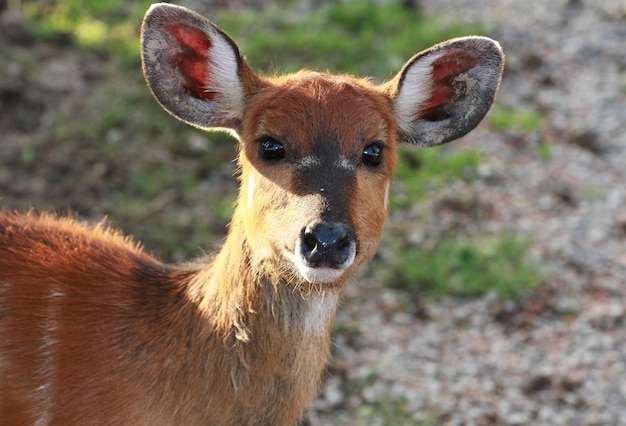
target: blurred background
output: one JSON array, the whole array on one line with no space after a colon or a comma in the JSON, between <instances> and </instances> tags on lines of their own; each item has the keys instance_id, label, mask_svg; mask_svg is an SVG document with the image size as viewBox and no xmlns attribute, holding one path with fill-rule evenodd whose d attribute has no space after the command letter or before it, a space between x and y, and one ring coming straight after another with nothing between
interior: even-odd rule
<instances>
[{"instance_id":1,"label":"blurred background","mask_svg":"<svg viewBox=\"0 0 626 426\"><path fill-rule=\"evenodd\" d=\"M550 2L518 2L511 0L363 0L351 1L191 0L179 2L212 19L236 41L254 69L268 75L306 68L370 76L380 83L393 76L412 55L442 40L463 35L486 35L500 41L508 57L505 77L495 105L480 127L458 142L432 149L403 148L392 192L389 221L376 258L346 290L334 329L333 358L319 396L307 413L304 425L410 425L461 424L510 425L539 424L587 425L626 424L626 77L626 4L621 0L557 0ZM138 50L141 19L152 1L102 0L0 0L0 207L10 209L69 212L92 222L106 217L165 262L180 262L219 248L232 212L237 190L235 141L225 134L201 132L176 121L157 105L143 81Z\"/></svg>"}]
</instances>

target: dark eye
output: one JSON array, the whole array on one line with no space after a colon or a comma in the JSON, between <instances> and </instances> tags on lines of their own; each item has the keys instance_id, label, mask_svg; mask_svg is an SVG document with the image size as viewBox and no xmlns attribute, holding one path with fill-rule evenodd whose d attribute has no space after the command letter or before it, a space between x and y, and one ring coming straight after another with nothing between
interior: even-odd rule
<instances>
[{"instance_id":1,"label":"dark eye","mask_svg":"<svg viewBox=\"0 0 626 426\"><path fill-rule=\"evenodd\" d=\"M264 137L260 139L260 152L262 157L267 160L276 160L284 158L285 153L283 145L281 143L270 137Z\"/></svg>"},{"instance_id":2,"label":"dark eye","mask_svg":"<svg viewBox=\"0 0 626 426\"><path fill-rule=\"evenodd\" d=\"M364 148L362 157L363 161L366 165L373 166L377 166L381 163L382 159L382 153L383 155L381 144L377 142L367 146Z\"/></svg>"}]
</instances>

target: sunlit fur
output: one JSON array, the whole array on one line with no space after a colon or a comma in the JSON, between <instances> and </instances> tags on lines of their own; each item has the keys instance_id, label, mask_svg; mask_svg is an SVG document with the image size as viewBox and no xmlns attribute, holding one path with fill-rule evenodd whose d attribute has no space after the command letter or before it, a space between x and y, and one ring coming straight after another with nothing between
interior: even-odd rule
<instances>
[{"instance_id":1,"label":"sunlit fur","mask_svg":"<svg viewBox=\"0 0 626 426\"><path fill-rule=\"evenodd\" d=\"M362 81L308 73L278 80L256 96L243 128L240 163L242 190L223 250L214 257L176 268L160 264L128 239L102 225L89 226L65 217L0 214L0 377L0 420L10 419L12 424L72 424L78 419L101 424L176 424L185 418L185 424L291 424L299 418L316 389L329 353L329 336L340 290L361 264L374 255L387 213L385 207L386 187L395 166L394 120L388 99ZM337 210L336 219L351 222L359 244L356 259L337 281L325 285L306 282L286 254L293 252L301 228L328 208ZM296 160L313 155L314 146L307 143L321 130L332 136L330 151L353 162L356 179L346 183L344 204L329 206L323 195L298 186L290 163L278 165L261 160L254 140L261 134L279 135ZM374 140L382 140L388 145L385 163L374 170L359 162L364 145ZM268 421L257 418L263 412Z\"/></svg>"},{"instance_id":2,"label":"sunlit fur","mask_svg":"<svg viewBox=\"0 0 626 426\"><path fill-rule=\"evenodd\" d=\"M300 418L317 389L329 354L331 329L341 290L360 266L375 254L387 213L390 183L396 165L398 143L434 146L470 131L486 113L496 93L504 61L498 44L485 38L464 38L441 44L412 58L394 79L380 87L365 79L306 71L280 77L260 77L251 70L233 41L225 33L200 15L172 4L156 4L147 12L142 29L142 64L148 85L161 105L179 119L203 129L225 129L238 137L240 178L239 199L222 249L217 254L177 267L160 263L123 235L104 226L45 214L0 212L0 425L246 425L291 426ZM349 255L340 261L308 264L300 249L308 225L337 224L349 234ZM284 158L265 159L259 141L269 137L284 145ZM373 143L382 150L381 164L373 165L363 161L364 150Z\"/></svg>"},{"instance_id":3,"label":"sunlit fur","mask_svg":"<svg viewBox=\"0 0 626 426\"><path fill-rule=\"evenodd\" d=\"M241 199L234 220L242 215L245 232L260 264L265 257L281 259L285 252L292 253L302 227L320 217L323 209L331 209L338 220L351 223L358 238L357 258L351 269L356 268L375 253L387 213L385 206L385 187L395 169L397 145L395 123L390 101L365 80L359 80L346 76L339 77L309 72L302 72L294 75L280 78L255 96L242 132L243 150L240 160L243 194L248 194L250 179L254 181L254 203L250 204ZM354 167L355 180L338 182L331 176L319 178L319 187L303 187L294 171L304 159L323 172L337 166L337 160L343 158L338 168L346 167L346 163ZM257 137L269 135L284 143L289 160L278 165L259 158ZM386 145L385 160L377 169L368 167L361 162L363 148L375 141L384 141ZM326 195L335 186L342 186L341 204L330 205ZM324 159L315 153L323 143L330 157ZM346 273L340 284L352 273Z\"/></svg>"}]
</instances>

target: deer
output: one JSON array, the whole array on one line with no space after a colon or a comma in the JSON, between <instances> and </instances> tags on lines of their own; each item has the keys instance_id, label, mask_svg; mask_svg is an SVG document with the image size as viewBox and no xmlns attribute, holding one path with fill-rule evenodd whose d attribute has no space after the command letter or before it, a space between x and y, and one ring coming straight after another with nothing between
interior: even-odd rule
<instances>
[{"instance_id":1,"label":"deer","mask_svg":"<svg viewBox=\"0 0 626 426\"><path fill-rule=\"evenodd\" d=\"M390 187L401 143L428 148L458 139L476 127L492 105L502 77L505 56L498 42L482 36L461 37L443 42L413 56L392 79L379 84L365 78L307 70L285 75L264 76L254 72L233 40L223 30L193 10L165 3L151 5L141 27L141 54L144 77L156 100L173 116L202 130L231 132L237 139L239 194L221 249L215 254L179 265L164 264L108 223L88 223L71 215L0 210L0 425L292 425L299 421L318 389L330 354L331 330L342 290L360 267L375 255L389 210Z\"/></svg>"}]
</instances>

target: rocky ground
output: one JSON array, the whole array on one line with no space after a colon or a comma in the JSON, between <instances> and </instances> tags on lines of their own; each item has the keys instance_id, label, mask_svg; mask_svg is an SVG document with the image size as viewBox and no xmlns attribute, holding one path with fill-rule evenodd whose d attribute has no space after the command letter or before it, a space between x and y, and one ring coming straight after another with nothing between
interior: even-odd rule
<instances>
[{"instance_id":1,"label":"rocky ground","mask_svg":"<svg viewBox=\"0 0 626 426\"><path fill-rule=\"evenodd\" d=\"M481 22L488 34L500 41L507 55L507 68L498 99L498 107L538 111L547 118L540 128L531 132L495 131L487 123L456 144L485 153L479 180L470 184L455 184L437 193L423 208L432 212L430 227L477 228L531 236L533 252L549 272L549 279L538 291L518 302L503 302L490 295L481 298L430 300L419 305L408 305L403 294L386 288L365 273L356 285L349 286L337 318L338 329L333 347L334 359L318 399L312 405L305 422L310 425L386 424L381 418L394 418L401 424L472 425L626 425L626 209L626 6L623 0L557 0L546 2L523 2L512 0L419 0L420 8L426 13L444 14L452 21ZM53 145L54 113L78 114L91 105L69 100L88 94L93 81L115 74L106 59L38 45L15 17L7 12L0 14L0 57L11 61L0 64L0 191L3 206L26 208L33 205L59 207L70 205L84 217L100 218L111 201L104 194L123 189L133 172L137 158L101 160L102 150L120 142L116 129L107 132L103 146ZM148 205L153 219L163 206L179 201L173 190L165 190ZM448 200L471 200L471 209L441 210ZM196 196L205 204L215 186L214 180ZM214 179L232 181L230 166ZM130 147L143 147L147 140L123 140ZM185 170L190 161L170 164ZM157 150L155 162L168 154ZM199 222L207 216L205 210L198 211Z\"/></svg>"},{"instance_id":2,"label":"rocky ground","mask_svg":"<svg viewBox=\"0 0 626 426\"><path fill-rule=\"evenodd\" d=\"M593 1L577 0L528 3L511 0L427 0L419 3L427 13L443 13L451 19L482 23L501 43L507 55L507 68L498 103L515 109L525 105L546 114L547 120L538 132L523 136L514 132L495 133L484 125L462 142L487 153L481 182L473 187L448 188L431 203L467 190L478 203L489 206L493 213L479 224L486 229L510 229L533 236L535 252L551 270L551 281L535 295L519 303L500 302L489 296L479 299L430 302L422 310L399 309L403 297L372 285L350 290L337 319L357 327L351 338L340 336L335 343L336 366L311 414L312 424L345 424L326 414L332 406L356 407L367 402L407 398L406 409L427 423L457 425L626 425L626 86L626 5L622 0ZM537 154L540 144L550 144L549 160ZM362 384L356 392L345 383Z\"/></svg>"}]
</instances>

